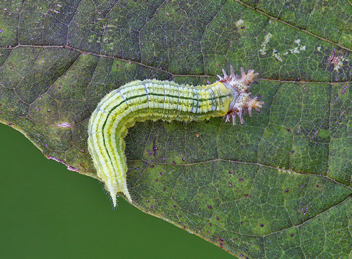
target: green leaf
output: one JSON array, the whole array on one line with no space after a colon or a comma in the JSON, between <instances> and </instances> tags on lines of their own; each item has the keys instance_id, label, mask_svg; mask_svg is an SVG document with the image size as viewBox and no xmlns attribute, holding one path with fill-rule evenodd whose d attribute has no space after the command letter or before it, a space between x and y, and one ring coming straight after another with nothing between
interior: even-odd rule
<instances>
[{"instance_id":1,"label":"green leaf","mask_svg":"<svg viewBox=\"0 0 352 259\"><path fill-rule=\"evenodd\" d=\"M66 164L68 169L96 178L96 173L87 148L87 126L90 115L101 98L111 90L136 79L156 78L197 85L215 81L222 69L228 70L230 64L234 65L235 70L252 68L261 75L259 84L251 87L252 95L260 95L265 104L261 113L250 118L245 115L245 124L233 126L218 118L198 123L170 123L145 121L131 128L126 138L126 153L128 160L128 184L135 206L141 210L170 222L215 244L234 255L252 258L348 258L352 251L351 223L352 219L351 188L352 151L351 133L352 91L351 85L352 63L350 56L352 49L352 6L348 0L322 1L256 1L250 0L234 1L28 1L0 2L0 121L20 131L38 147L46 157Z\"/></svg>"}]
</instances>

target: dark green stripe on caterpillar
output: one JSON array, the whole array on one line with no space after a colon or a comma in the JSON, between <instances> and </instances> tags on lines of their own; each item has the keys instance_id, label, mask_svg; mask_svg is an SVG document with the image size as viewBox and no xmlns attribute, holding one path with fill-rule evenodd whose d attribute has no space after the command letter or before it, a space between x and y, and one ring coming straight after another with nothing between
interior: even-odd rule
<instances>
[{"instance_id":1,"label":"dark green stripe on caterpillar","mask_svg":"<svg viewBox=\"0 0 352 259\"><path fill-rule=\"evenodd\" d=\"M248 92L249 85L257 74L251 69L246 75L241 67L241 77L235 75L231 65L231 72L229 76L224 71L224 77L218 76L220 81L204 86L198 86L180 85L170 81L147 80L130 82L107 94L100 102L90 118L88 128L88 147L98 175L105 184L116 207L116 196L118 192L123 192L127 199L132 202L127 186L126 178L127 166L124 152L125 148L124 138L128 128L134 125L136 121L159 120L170 121L174 120L183 121L199 121L213 117L226 116L226 121L232 120L234 125L236 116L240 119L242 125L244 121L242 115L247 110L250 116L253 108L259 111L263 103L255 98L251 98Z\"/></svg>"}]
</instances>

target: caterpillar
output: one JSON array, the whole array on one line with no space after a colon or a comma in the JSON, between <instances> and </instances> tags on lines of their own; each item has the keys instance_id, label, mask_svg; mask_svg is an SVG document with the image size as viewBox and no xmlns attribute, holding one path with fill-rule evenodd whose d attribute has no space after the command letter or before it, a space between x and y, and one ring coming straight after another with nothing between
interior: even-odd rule
<instances>
[{"instance_id":1,"label":"caterpillar","mask_svg":"<svg viewBox=\"0 0 352 259\"><path fill-rule=\"evenodd\" d=\"M231 120L234 125L237 116L242 124L244 123L243 114L246 110L251 118L253 108L259 112L264 102L258 101L257 97L251 98L248 92L250 83L256 83L253 79L258 75L252 68L246 74L241 66L241 76L235 75L232 65L229 75L223 70L224 76L219 76L219 81L209 85L202 86L180 85L170 81L147 80L141 81L132 81L109 93L101 100L92 114L88 126L88 148L99 178L103 181L112 198L115 207L117 203L116 198L118 192L122 192L131 203L133 202L128 190L126 177L127 169L124 138L127 134L127 129L132 126L138 121L153 120L159 120L170 121L174 120L183 121L199 121L213 117L225 116L225 123Z\"/></svg>"}]
</instances>

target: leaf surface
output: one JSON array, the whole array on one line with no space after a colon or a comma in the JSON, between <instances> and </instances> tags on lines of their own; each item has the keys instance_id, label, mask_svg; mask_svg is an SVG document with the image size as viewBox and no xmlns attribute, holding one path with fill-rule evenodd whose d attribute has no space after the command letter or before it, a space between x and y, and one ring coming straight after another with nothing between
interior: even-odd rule
<instances>
[{"instance_id":1,"label":"leaf surface","mask_svg":"<svg viewBox=\"0 0 352 259\"><path fill-rule=\"evenodd\" d=\"M198 123L167 123L146 121L131 128L126 138L126 153L128 160L128 184L135 206L141 210L161 218L200 236L237 256L252 258L348 258L352 248L351 227L352 214L351 193L352 146L351 135L352 90L351 86L352 62L350 58L352 46L352 6L348 0L326 1L207 1L73 1L69 2L39 1L0 2L0 121L22 132L49 158L66 164L68 169L97 178L96 173L87 149L87 126L90 115L102 97L110 91L130 81L153 78L197 85L216 81L216 75L233 64L235 71L252 68L260 74L259 84L251 87L252 95L260 95L265 104L260 114L256 113L252 118L245 116L245 125L225 124L221 117Z\"/></svg>"}]
</instances>

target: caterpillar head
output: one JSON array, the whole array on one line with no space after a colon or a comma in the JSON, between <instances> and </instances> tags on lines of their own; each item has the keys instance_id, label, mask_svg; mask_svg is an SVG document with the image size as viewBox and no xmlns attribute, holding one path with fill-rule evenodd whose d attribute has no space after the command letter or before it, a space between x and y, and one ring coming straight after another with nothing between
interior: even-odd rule
<instances>
[{"instance_id":1,"label":"caterpillar head","mask_svg":"<svg viewBox=\"0 0 352 259\"><path fill-rule=\"evenodd\" d=\"M254 73L254 69L250 69L247 74L244 71L243 67L241 67L241 76L237 76L234 72L232 65L230 65L230 75L227 75L226 71L224 69L222 70L224 75L222 78L220 75L217 75L220 80L219 81L225 84L227 84L239 92L248 90L250 86L249 84L252 83L258 83L253 78L259 75L258 73Z\"/></svg>"},{"instance_id":2,"label":"caterpillar head","mask_svg":"<svg viewBox=\"0 0 352 259\"><path fill-rule=\"evenodd\" d=\"M226 118L225 122L230 121L231 117L234 125L236 124L235 121L236 116L240 118L240 123L243 124L244 122L242 114L247 111L250 117L252 116L252 108L259 112L265 102L258 101L258 97L251 98L248 92L249 87L250 87L249 83L258 83L252 79L258 75L258 73L254 73L254 69L250 69L246 75L243 68L241 66L241 75L240 77L234 74L234 71L232 65L230 67L230 75L227 75L223 68L224 77L218 76L220 80L227 88L231 88L236 91L237 91L238 95L236 99L231 104L228 112L225 118Z\"/></svg>"}]
</instances>

